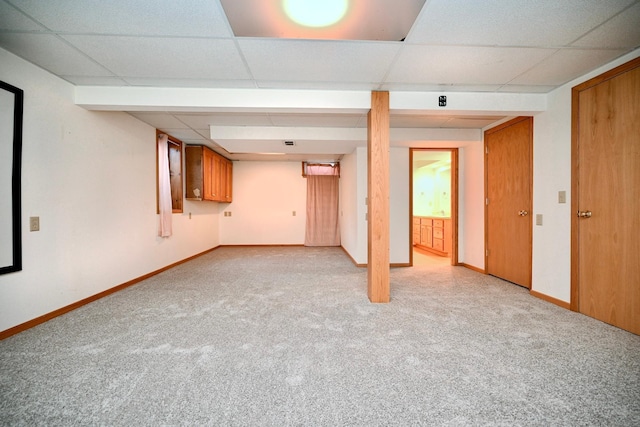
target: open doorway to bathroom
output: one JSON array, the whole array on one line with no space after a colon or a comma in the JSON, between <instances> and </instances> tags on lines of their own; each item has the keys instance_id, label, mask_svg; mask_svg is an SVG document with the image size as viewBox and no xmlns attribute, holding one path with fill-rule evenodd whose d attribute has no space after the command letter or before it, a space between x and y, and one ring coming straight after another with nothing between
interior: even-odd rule
<instances>
[{"instance_id":1,"label":"open doorway to bathroom","mask_svg":"<svg viewBox=\"0 0 640 427\"><path fill-rule=\"evenodd\" d=\"M411 239L411 265L418 266L457 265L457 241L458 155L458 148L440 148L436 149L410 149L410 196L411 228L410 233Z\"/></svg>"}]
</instances>

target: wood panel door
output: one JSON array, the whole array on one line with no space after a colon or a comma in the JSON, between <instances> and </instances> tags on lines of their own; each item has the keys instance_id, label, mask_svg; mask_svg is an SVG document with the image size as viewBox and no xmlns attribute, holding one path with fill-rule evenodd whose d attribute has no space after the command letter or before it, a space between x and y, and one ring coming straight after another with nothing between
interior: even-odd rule
<instances>
[{"instance_id":1,"label":"wood panel door","mask_svg":"<svg viewBox=\"0 0 640 427\"><path fill-rule=\"evenodd\" d=\"M605 322L640 335L640 58L576 87L573 92L573 207L574 215L572 227L572 309Z\"/></svg>"},{"instance_id":2,"label":"wood panel door","mask_svg":"<svg viewBox=\"0 0 640 427\"><path fill-rule=\"evenodd\" d=\"M531 288L532 232L532 163L533 121L532 117L520 117L485 132L486 174L486 249L485 268L488 273L527 288Z\"/></svg>"}]
</instances>

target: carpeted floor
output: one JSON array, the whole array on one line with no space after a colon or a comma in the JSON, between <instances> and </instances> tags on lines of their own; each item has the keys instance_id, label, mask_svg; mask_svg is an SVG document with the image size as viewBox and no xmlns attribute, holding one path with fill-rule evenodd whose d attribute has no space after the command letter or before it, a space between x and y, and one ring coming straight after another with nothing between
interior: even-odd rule
<instances>
[{"instance_id":1,"label":"carpeted floor","mask_svg":"<svg viewBox=\"0 0 640 427\"><path fill-rule=\"evenodd\" d=\"M356 268L339 248L226 248L220 249L60 317L0 342L0 425L107 425L324 426L449 425L640 426L640 337L529 296L528 290L461 267L431 266L392 269L392 301L388 304L370 304L366 296L366 269Z\"/></svg>"}]
</instances>

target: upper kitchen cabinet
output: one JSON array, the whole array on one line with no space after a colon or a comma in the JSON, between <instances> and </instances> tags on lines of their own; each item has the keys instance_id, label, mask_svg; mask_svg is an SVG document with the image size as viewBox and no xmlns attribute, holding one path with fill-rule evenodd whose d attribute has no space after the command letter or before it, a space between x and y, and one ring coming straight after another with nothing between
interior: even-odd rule
<instances>
[{"instance_id":1,"label":"upper kitchen cabinet","mask_svg":"<svg viewBox=\"0 0 640 427\"><path fill-rule=\"evenodd\" d=\"M186 200L204 200L230 203L232 200L232 162L205 146L187 146L185 150L186 162Z\"/></svg>"}]
</instances>

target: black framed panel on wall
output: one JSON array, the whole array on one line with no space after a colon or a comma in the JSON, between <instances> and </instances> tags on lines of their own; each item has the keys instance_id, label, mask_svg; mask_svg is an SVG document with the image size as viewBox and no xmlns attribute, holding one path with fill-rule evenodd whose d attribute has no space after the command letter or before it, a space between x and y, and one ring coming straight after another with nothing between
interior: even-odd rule
<instances>
[{"instance_id":1,"label":"black framed panel on wall","mask_svg":"<svg viewBox=\"0 0 640 427\"><path fill-rule=\"evenodd\" d=\"M22 140L23 105L24 94L22 90L0 80L0 234L0 275L22 270L21 212L21 162Z\"/></svg>"}]
</instances>

